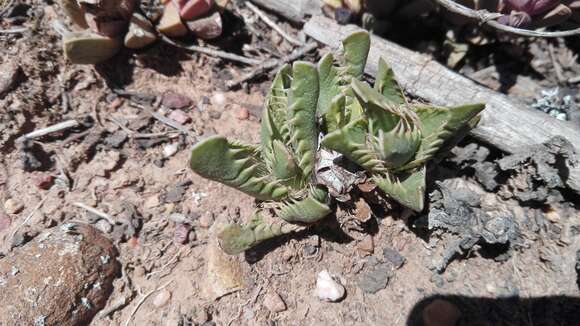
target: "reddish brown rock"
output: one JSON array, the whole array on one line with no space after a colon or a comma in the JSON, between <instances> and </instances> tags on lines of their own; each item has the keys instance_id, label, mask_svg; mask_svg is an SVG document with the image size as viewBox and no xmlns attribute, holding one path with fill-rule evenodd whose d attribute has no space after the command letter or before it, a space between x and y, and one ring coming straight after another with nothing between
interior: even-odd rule
<instances>
[{"instance_id":1,"label":"reddish brown rock","mask_svg":"<svg viewBox=\"0 0 580 326\"><path fill-rule=\"evenodd\" d=\"M222 34L223 26L221 16L219 12L214 12L212 15L191 21L187 21L186 24L188 28L196 37L207 40L213 39L218 37Z\"/></svg>"},{"instance_id":2,"label":"reddish brown rock","mask_svg":"<svg viewBox=\"0 0 580 326\"><path fill-rule=\"evenodd\" d=\"M113 288L113 279L117 276L119 269L116 261L117 253L111 241L95 228L84 224L68 223L45 231L37 236L34 240L13 251L0 261L0 325L48 325L71 326L88 325L96 313L104 307Z\"/></svg>"},{"instance_id":3,"label":"reddish brown rock","mask_svg":"<svg viewBox=\"0 0 580 326\"><path fill-rule=\"evenodd\" d=\"M180 15L182 19L187 20L191 20L204 15L209 12L209 10L213 7L214 1L212 0L173 0L178 6L180 10Z\"/></svg>"},{"instance_id":4,"label":"reddish brown rock","mask_svg":"<svg viewBox=\"0 0 580 326\"><path fill-rule=\"evenodd\" d=\"M162 105L170 109L183 109L192 105L192 100L188 97L174 92L168 91L163 94L162 99Z\"/></svg>"},{"instance_id":5,"label":"reddish brown rock","mask_svg":"<svg viewBox=\"0 0 580 326\"><path fill-rule=\"evenodd\" d=\"M37 172L33 174L33 179L32 177L33 182L37 188L44 190L47 190L51 188L53 184L54 178L53 176L43 172Z\"/></svg>"},{"instance_id":6,"label":"reddish brown rock","mask_svg":"<svg viewBox=\"0 0 580 326\"><path fill-rule=\"evenodd\" d=\"M188 114L181 110L173 110L167 117L183 125L184 124L186 124L192 121L191 117Z\"/></svg>"}]
</instances>

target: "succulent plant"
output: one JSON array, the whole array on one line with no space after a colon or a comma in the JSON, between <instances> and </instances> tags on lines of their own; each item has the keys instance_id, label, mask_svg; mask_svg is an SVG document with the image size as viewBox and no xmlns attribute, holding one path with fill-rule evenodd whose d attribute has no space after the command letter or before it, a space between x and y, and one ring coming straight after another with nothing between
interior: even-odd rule
<instances>
[{"instance_id":1,"label":"succulent plant","mask_svg":"<svg viewBox=\"0 0 580 326\"><path fill-rule=\"evenodd\" d=\"M284 66L277 74L267 97L261 124L261 145L249 145L220 136L211 137L197 144L193 149L191 156L191 168L201 176L217 181L244 192L260 200L273 202L275 215L286 222L297 223L313 223L323 218L331 212L327 202L327 192L325 188L316 184L313 174L318 143L318 130L316 124L316 113L319 94L319 81L317 69L314 65L304 62L296 62L291 66ZM265 239L297 229L291 226L279 226L256 220L245 226L234 224L229 225L218 235L224 251L233 254L247 249Z\"/></svg>"},{"instance_id":2,"label":"succulent plant","mask_svg":"<svg viewBox=\"0 0 580 326\"><path fill-rule=\"evenodd\" d=\"M343 41L343 53L336 57L329 53L321 58L318 66L299 61L290 66L285 66L277 73L266 99L261 124L260 145L249 145L220 136L209 137L195 145L192 151L190 164L193 171L206 178L220 182L266 202L265 206L273 207L274 216L282 220L274 223L266 222L262 215L265 209L259 209L247 225L229 224L217 235L225 252L235 254L248 249L264 240L300 229L302 225L316 223L330 213L328 189L317 182L315 166L320 148L317 140L322 137L321 145L343 155L366 170L373 180L389 197L414 210L421 211L424 205L426 163L438 154L454 145L478 120L478 113L485 108L483 104L466 105L452 108L410 104L395 79L393 71L381 59L374 89L367 85L362 79L370 47L370 35L365 32L354 32Z\"/></svg>"},{"instance_id":3,"label":"succulent plant","mask_svg":"<svg viewBox=\"0 0 580 326\"><path fill-rule=\"evenodd\" d=\"M447 147L464 129L475 123L477 115L484 107L483 103L449 108L421 105L410 105L396 81L393 72L383 59L379 60L379 69L373 89L360 79L368 53L369 36L365 33L355 33L345 40L345 66L331 67L337 71L344 71L349 78L336 79L335 85L342 85L338 92L334 91L326 96L333 99L329 110L320 110L329 132L322 140L322 145L340 153L367 170L378 187L395 200L416 211L421 211L424 206L425 176L426 164L440 150ZM322 71L327 70L329 58L322 58L320 66Z\"/></svg>"}]
</instances>

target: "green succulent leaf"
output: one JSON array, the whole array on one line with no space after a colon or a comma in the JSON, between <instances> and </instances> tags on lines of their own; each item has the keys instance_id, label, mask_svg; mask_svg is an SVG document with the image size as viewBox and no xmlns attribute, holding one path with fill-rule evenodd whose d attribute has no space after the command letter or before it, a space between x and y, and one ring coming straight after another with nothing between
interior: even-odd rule
<instances>
[{"instance_id":1,"label":"green succulent leaf","mask_svg":"<svg viewBox=\"0 0 580 326\"><path fill-rule=\"evenodd\" d=\"M370 34L365 31L359 31L351 34L346 38L343 41L344 54L343 55L348 75L352 76L352 78L360 79L363 75L370 49Z\"/></svg>"},{"instance_id":2,"label":"green succulent leaf","mask_svg":"<svg viewBox=\"0 0 580 326\"><path fill-rule=\"evenodd\" d=\"M367 145L367 122L364 118L360 118L349 123L342 128L328 134L322 139L322 145L328 148L343 154L349 159L371 172L375 172L379 173L385 171L383 163L379 158L377 153Z\"/></svg>"},{"instance_id":3,"label":"green succulent leaf","mask_svg":"<svg viewBox=\"0 0 580 326\"><path fill-rule=\"evenodd\" d=\"M390 102L394 105L401 104L406 104L406 100L402 90L395 78L394 72L393 71L384 60L383 58L379 58L378 72L375 80L374 89L380 93Z\"/></svg>"},{"instance_id":4,"label":"green succulent leaf","mask_svg":"<svg viewBox=\"0 0 580 326\"><path fill-rule=\"evenodd\" d=\"M296 162L291 152L282 142L278 140L274 140L272 148L273 150L273 157L271 165L271 170L274 176L278 179L287 184L293 185L295 187L300 187L296 183L300 181L301 177L301 171Z\"/></svg>"},{"instance_id":5,"label":"green succulent leaf","mask_svg":"<svg viewBox=\"0 0 580 326\"><path fill-rule=\"evenodd\" d=\"M290 199L281 204L276 210L276 215L287 222L312 223L319 221L328 215L332 211L326 203L328 192L323 186L316 186L311 189L306 197L301 199Z\"/></svg>"},{"instance_id":6,"label":"green succulent leaf","mask_svg":"<svg viewBox=\"0 0 580 326\"><path fill-rule=\"evenodd\" d=\"M301 229L300 226L283 223L267 223L263 221L258 212L256 212L248 225L231 224L225 225L218 234L218 239L220 246L227 254L234 255L241 253L266 240L282 235L297 231Z\"/></svg>"},{"instance_id":7,"label":"green succulent leaf","mask_svg":"<svg viewBox=\"0 0 580 326\"><path fill-rule=\"evenodd\" d=\"M346 104L346 96L339 94L333 99L329 110L326 116L326 125L328 132L333 131L342 127L348 122L347 119L345 106Z\"/></svg>"},{"instance_id":8,"label":"green succulent leaf","mask_svg":"<svg viewBox=\"0 0 580 326\"><path fill-rule=\"evenodd\" d=\"M422 166L422 168L412 173L395 175L391 174L381 175L374 175L373 178L378 187L395 200L405 206L415 211L419 212L423 210L424 206L424 198L426 186L426 178L425 174L426 168Z\"/></svg>"},{"instance_id":9,"label":"green succulent leaf","mask_svg":"<svg viewBox=\"0 0 580 326\"><path fill-rule=\"evenodd\" d=\"M339 60L342 64L336 66L334 56L329 53L322 57L318 65L318 71L320 83L320 94L318 104L318 115L324 118L327 113L330 109L333 101L337 95L342 94L351 97L353 95L349 93L350 84L352 79L360 79L364 72L370 48L370 37L368 32L360 31L352 34L343 41L343 54ZM350 107L352 100L351 98L346 99L347 109L357 110L356 103L354 108Z\"/></svg>"},{"instance_id":10,"label":"green succulent leaf","mask_svg":"<svg viewBox=\"0 0 580 326\"><path fill-rule=\"evenodd\" d=\"M457 141L458 135L465 134L466 129L477 120L477 115L485 108L485 104L471 104L461 106L448 108L444 107L424 106L416 106L412 109L417 115L421 123L421 130L423 138L414 161L409 164L409 168L421 165L434 156L447 142L455 140Z\"/></svg>"},{"instance_id":11,"label":"green succulent leaf","mask_svg":"<svg viewBox=\"0 0 580 326\"><path fill-rule=\"evenodd\" d=\"M400 105L394 105L388 101L385 97L376 90L372 88L365 83L357 80L352 80L352 88L357 98L362 105L369 122L369 132L373 135L378 136L380 130L385 131L389 131L395 128L401 119L405 115Z\"/></svg>"},{"instance_id":12,"label":"green succulent leaf","mask_svg":"<svg viewBox=\"0 0 580 326\"><path fill-rule=\"evenodd\" d=\"M277 73L266 97L265 107L263 111L261 126L261 142L263 150L271 150L271 141L275 139L281 140L286 144L289 140L289 128L287 124L288 98L290 90L291 78L291 69L289 65L284 65Z\"/></svg>"},{"instance_id":13,"label":"green succulent leaf","mask_svg":"<svg viewBox=\"0 0 580 326\"><path fill-rule=\"evenodd\" d=\"M302 171L305 178L309 177L313 170L316 156L318 137L318 132L316 124L316 115L317 103L319 95L319 83L318 74L315 66L309 63L303 62L294 62L292 72L293 76L289 100L288 117L291 137L290 142L291 143L299 166Z\"/></svg>"},{"instance_id":14,"label":"green succulent leaf","mask_svg":"<svg viewBox=\"0 0 580 326\"><path fill-rule=\"evenodd\" d=\"M212 136L196 144L193 149L191 154L190 165L193 171L206 178L212 180L217 181L246 193L256 198L263 200L279 200L287 196L289 190L268 174L266 167L260 158L258 148L255 146L229 141L224 136Z\"/></svg>"},{"instance_id":15,"label":"green succulent leaf","mask_svg":"<svg viewBox=\"0 0 580 326\"><path fill-rule=\"evenodd\" d=\"M414 157L421 142L421 133L414 125L410 124L403 120L401 120L391 131L385 132L379 129L378 136L372 137L372 142L374 150L378 153L378 157L383 161L385 166L389 169L395 169L400 167L411 160Z\"/></svg>"}]
</instances>

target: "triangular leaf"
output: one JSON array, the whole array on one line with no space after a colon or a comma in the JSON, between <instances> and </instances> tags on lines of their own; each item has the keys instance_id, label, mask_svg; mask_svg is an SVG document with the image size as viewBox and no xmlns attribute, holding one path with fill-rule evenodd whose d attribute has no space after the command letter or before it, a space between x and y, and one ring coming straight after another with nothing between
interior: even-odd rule
<instances>
[{"instance_id":1,"label":"triangular leaf","mask_svg":"<svg viewBox=\"0 0 580 326\"><path fill-rule=\"evenodd\" d=\"M345 113L346 97L342 94L336 96L331 103L330 108L326 115L324 117L324 124L325 122L327 132L331 132L336 130L342 127L347 123Z\"/></svg>"},{"instance_id":2,"label":"triangular leaf","mask_svg":"<svg viewBox=\"0 0 580 326\"><path fill-rule=\"evenodd\" d=\"M319 221L330 213L331 211L330 207L326 204L327 190L320 186L315 186L304 199L291 199L281 204L276 210L276 215L280 218L288 222L297 223L295 222L304 223L313 223Z\"/></svg>"},{"instance_id":3,"label":"triangular leaf","mask_svg":"<svg viewBox=\"0 0 580 326\"><path fill-rule=\"evenodd\" d=\"M220 246L225 253L232 255L238 254L247 250L264 241L281 235L290 233L301 229L300 226L283 223L265 223L256 211L249 225L229 224L224 226L218 234L218 238Z\"/></svg>"},{"instance_id":4,"label":"triangular leaf","mask_svg":"<svg viewBox=\"0 0 580 326\"><path fill-rule=\"evenodd\" d=\"M394 72L388 65L383 58L379 58L378 72L375 80L374 89L383 95L386 99L394 104L407 104L402 90L395 78Z\"/></svg>"},{"instance_id":5,"label":"triangular leaf","mask_svg":"<svg viewBox=\"0 0 580 326\"><path fill-rule=\"evenodd\" d=\"M287 125L287 117L288 95L290 86L291 74L290 65L284 65L276 75L265 100L265 107L263 111L261 125L261 142L263 150L270 150L270 144L273 139L278 139L286 143L289 139L289 131Z\"/></svg>"},{"instance_id":6,"label":"triangular leaf","mask_svg":"<svg viewBox=\"0 0 580 326\"><path fill-rule=\"evenodd\" d=\"M378 158L382 160L386 168L391 169L396 169L408 162L414 157L421 142L421 132L413 126L404 121L401 120L393 130L386 132L379 130L378 135L371 137L374 150L378 153Z\"/></svg>"},{"instance_id":7,"label":"triangular leaf","mask_svg":"<svg viewBox=\"0 0 580 326\"><path fill-rule=\"evenodd\" d=\"M424 207L424 199L426 186L425 167L411 174L393 175L388 174L385 176L376 175L372 177L378 187L395 200L405 206L418 212L422 211Z\"/></svg>"},{"instance_id":8,"label":"triangular leaf","mask_svg":"<svg viewBox=\"0 0 580 326\"><path fill-rule=\"evenodd\" d=\"M347 124L346 126L326 135L322 140L322 145L328 148L336 151L344 155L349 159L371 172L381 172L385 170L382 161L378 157L375 151L367 146L367 123L365 119L360 118Z\"/></svg>"},{"instance_id":9,"label":"triangular leaf","mask_svg":"<svg viewBox=\"0 0 580 326\"><path fill-rule=\"evenodd\" d=\"M259 157L258 147L229 141L224 136L214 136L201 141L194 146L191 154L190 165L193 171L206 178L217 181L246 193L256 198L263 200L278 200L283 198L288 194L288 189L268 175L266 167Z\"/></svg>"},{"instance_id":10,"label":"triangular leaf","mask_svg":"<svg viewBox=\"0 0 580 326\"><path fill-rule=\"evenodd\" d=\"M363 107L369 121L369 132L377 137L379 130L385 131L389 131L393 129L401 119L403 113L398 105L394 105L390 102L376 90L372 88L365 83L357 80L352 80L352 88L356 96Z\"/></svg>"},{"instance_id":11,"label":"triangular leaf","mask_svg":"<svg viewBox=\"0 0 580 326\"><path fill-rule=\"evenodd\" d=\"M271 165L271 170L274 176L281 181L294 187L298 187L300 185L296 184L299 180L301 175L301 172L291 152L282 142L278 140L274 140L272 146L273 151L273 155Z\"/></svg>"},{"instance_id":12,"label":"triangular leaf","mask_svg":"<svg viewBox=\"0 0 580 326\"><path fill-rule=\"evenodd\" d=\"M370 48L370 36L368 32L364 31L358 31L349 35L343 42L344 53L343 55L346 65L348 74L354 78L360 79L364 73L364 69L367 61Z\"/></svg>"},{"instance_id":13,"label":"triangular leaf","mask_svg":"<svg viewBox=\"0 0 580 326\"><path fill-rule=\"evenodd\" d=\"M338 69L334 65L334 57L330 52L322 57L318 64L317 68L319 77L319 88L320 86L317 112L318 116L324 117L329 110L333 99L338 95L341 94L341 83Z\"/></svg>"},{"instance_id":14,"label":"triangular leaf","mask_svg":"<svg viewBox=\"0 0 580 326\"><path fill-rule=\"evenodd\" d=\"M410 163L409 168L421 165L426 161L432 158L444 145L448 141L456 137L462 129L465 129L474 118L485 108L485 104L470 104L451 108L428 106L414 106L413 110L417 115L421 123L421 130L423 138L414 161Z\"/></svg>"},{"instance_id":15,"label":"triangular leaf","mask_svg":"<svg viewBox=\"0 0 580 326\"><path fill-rule=\"evenodd\" d=\"M289 101L288 119L290 127L291 137L290 142L292 145L298 165L303 172L305 178L309 177L314 168L317 146L318 136L318 132L316 124L316 112L319 93L319 83L318 74L315 66L309 63L303 62L294 62L292 72L293 76Z\"/></svg>"}]
</instances>

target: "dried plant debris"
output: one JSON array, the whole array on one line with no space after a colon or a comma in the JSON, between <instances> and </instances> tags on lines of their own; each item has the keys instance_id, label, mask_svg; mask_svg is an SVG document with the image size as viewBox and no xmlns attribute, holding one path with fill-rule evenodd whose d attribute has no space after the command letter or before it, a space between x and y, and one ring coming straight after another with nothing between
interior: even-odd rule
<instances>
[{"instance_id":1,"label":"dried plant debris","mask_svg":"<svg viewBox=\"0 0 580 326\"><path fill-rule=\"evenodd\" d=\"M190 163L192 170L204 177L235 188L264 202L247 225L231 224L225 227L219 235L221 246L227 253L236 254L272 237L298 230L301 226L317 223L332 212L331 196L343 201L350 199L347 194L356 182L362 183L367 177L392 199L417 212L423 211L427 162L454 146L465 133L479 121L478 115L484 108L485 104L471 104L452 108L410 104L395 79L394 74L384 60L380 60L378 75L373 88L363 81L364 69L370 48L370 34L361 31L353 33L343 41L343 54L336 57L328 52L316 66L305 61L282 67L275 77L266 99L261 128L261 143L257 145L246 144L220 136L210 137L196 144L192 151ZM334 163L339 160L338 153L356 167L351 171ZM262 215L269 209L282 223L267 222Z\"/></svg>"},{"instance_id":2,"label":"dried plant debris","mask_svg":"<svg viewBox=\"0 0 580 326\"><path fill-rule=\"evenodd\" d=\"M497 161L497 166L500 173L507 173L509 176L505 184L499 192L502 197L507 198L513 197L522 202L541 202L550 203L564 201L561 191L567 187L567 166L577 164L577 162L571 160L575 158L574 147L565 138L557 136L545 143L524 148L520 152L505 157Z\"/></svg>"},{"instance_id":3,"label":"dried plant debris","mask_svg":"<svg viewBox=\"0 0 580 326\"><path fill-rule=\"evenodd\" d=\"M453 258L458 254L462 254L474 247L477 243L490 245L499 244L513 244L518 242L519 234L519 229L513 212L507 204L494 195L486 192L479 185L458 178L437 182L439 189L434 191L431 195L431 203L428 218L428 229L443 229L457 235L459 239L447 246L442 260L436 267L437 271L442 272Z\"/></svg>"},{"instance_id":4,"label":"dried plant debris","mask_svg":"<svg viewBox=\"0 0 580 326\"><path fill-rule=\"evenodd\" d=\"M567 188L577 190L574 185L568 183L568 175L569 167L577 165L575 149L565 138L557 136L544 143L523 148L517 153L505 156L496 160L490 159L490 151L487 147L474 143L469 144L464 147L455 147L452 152L456 155L450 160L457 164L460 169L467 170L473 170L473 176L487 191L496 192L504 199L514 199L527 204L548 204L564 201L564 194Z\"/></svg>"}]
</instances>

